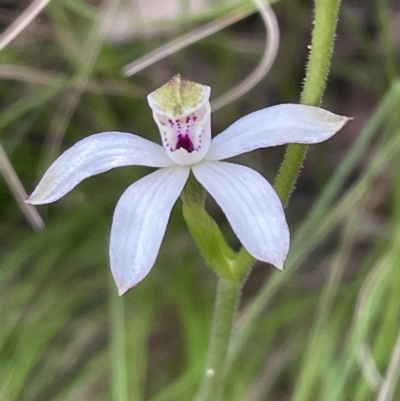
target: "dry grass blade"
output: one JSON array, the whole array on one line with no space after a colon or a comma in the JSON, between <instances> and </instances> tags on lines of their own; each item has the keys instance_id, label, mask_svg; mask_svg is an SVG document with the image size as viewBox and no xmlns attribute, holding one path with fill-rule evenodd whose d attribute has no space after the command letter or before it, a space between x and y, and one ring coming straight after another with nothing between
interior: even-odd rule
<instances>
[{"instance_id":1,"label":"dry grass blade","mask_svg":"<svg viewBox=\"0 0 400 401\"><path fill-rule=\"evenodd\" d=\"M250 385L243 399L249 401L255 401L264 399L278 379L280 375L287 365L292 359L293 345L287 342L274 352L274 353L268 357L260 373Z\"/></svg>"},{"instance_id":2,"label":"dry grass blade","mask_svg":"<svg viewBox=\"0 0 400 401\"><path fill-rule=\"evenodd\" d=\"M69 78L67 74L57 73L52 71L36 69L35 68L9 64L0 65L0 79L22 82L30 84L53 86L59 85L62 80L66 82ZM133 97L139 95L146 95L147 93L142 87L133 84L110 79L92 79L86 84L85 91L97 94L104 94L120 96L126 96ZM75 83L71 83L72 87L79 85L79 81Z\"/></svg>"},{"instance_id":3,"label":"dry grass blade","mask_svg":"<svg viewBox=\"0 0 400 401\"><path fill-rule=\"evenodd\" d=\"M42 163L42 167L46 168L58 155L61 145L63 137L67 129L70 120L83 93L88 83L90 73L93 68L102 45L106 33L111 23L116 10L119 4L119 0L105 0L100 11L101 15L99 23L95 25L83 49L83 53L85 56L85 61L82 72L77 80L72 87L61 100L57 111L50 125L46 141L46 154Z\"/></svg>"},{"instance_id":4,"label":"dry grass blade","mask_svg":"<svg viewBox=\"0 0 400 401\"><path fill-rule=\"evenodd\" d=\"M383 258L370 273L366 280L364 285L361 289L356 308L356 312L354 318L354 325L357 326L357 321L359 322L365 319L364 315L369 310L367 306L369 301L380 282L387 272L389 264L387 258ZM368 384L372 389L376 390L383 384L383 379L378 370L369 345L365 340L360 344L360 348L358 351L358 359L363 374Z\"/></svg>"},{"instance_id":5,"label":"dry grass blade","mask_svg":"<svg viewBox=\"0 0 400 401\"><path fill-rule=\"evenodd\" d=\"M266 28L267 38L262 59L256 69L245 79L230 91L211 102L212 110L214 111L223 107L237 99L246 93L251 89L267 74L273 63L276 57L279 46L279 27L274 13L268 3L263 0L254 0L254 3L262 18ZM178 38L168 43L138 59L124 67L123 72L126 76L130 76L184 48L213 34L251 14L252 9L248 8L236 10L223 17Z\"/></svg>"},{"instance_id":6,"label":"dry grass blade","mask_svg":"<svg viewBox=\"0 0 400 401\"><path fill-rule=\"evenodd\" d=\"M371 389L378 390L381 386L383 382L383 379L375 363L370 346L366 343L363 343L360 347L358 355L358 360L361 367L363 375Z\"/></svg>"},{"instance_id":7,"label":"dry grass blade","mask_svg":"<svg viewBox=\"0 0 400 401\"><path fill-rule=\"evenodd\" d=\"M18 205L26 217L33 229L38 231L44 228L44 224L42 219L35 208L32 206L24 203L28 196L22 184L14 170L11 163L8 158L1 144L0 145L0 172L3 176L5 181L9 187L14 196L16 200Z\"/></svg>"},{"instance_id":8,"label":"dry grass blade","mask_svg":"<svg viewBox=\"0 0 400 401\"><path fill-rule=\"evenodd\" d=\"M131 76L138 72L159 61L183 49L188 46L197 42L241 20L250 15L253 11L253 9L247 5L246 7L242 7L233 11L228 14L186 34L179 37L171 41L127 65L123 69L124 76Z\"/></svg>"},{"instance_id":9,"label":"dry grass blade","mask_svg":"<svg viewBox=\"0 0 400 401\"><path fill-rule=\"evenodd\" d=\"M29 83L44 85L53 85L57 83L55 81L60 79L62 77L60 75L50 71L41 71L30 67L22 66L7 64L2 64L0 67L0 79L4 79Z\"/></svg>"},{"instance_id":10,"label":"dry grass blade","mask_svg":"<svg viewBox=\"0 0 400 401\"><path fill-rule=\"evenodd\" d=\"M216 99L211 104L212 110L214 111L223 107L239 98L253 88L269 71L276 57L279 46L279 27L274 12L265 0L253 0L262 18L266 28L267 38L262 59L256 69L244 80L230 91Z\"/></svg>"},{"instance_id":11,"label":"dry grass blade","mask_svg":"<svg viewBox=\"0 0 400 401\"><path fill-rule=\"evenodd\" d=\"M46 6L51 0L34 0L31 5L27 7L27 8L10 26L0 37L0 50L4 49L7 45L21 33L33 20Z\"/></svg>"},{"instance_id":12,"label":"dry grass blade","mask_svg":"<svg viewBox=\"0 0 400 401\"><path fill-rule=\"evenodd\" d=\"M393 353L392 358L390 362L386 378L384 380L380 391L378 396L377 401L392 401L395 390L400 374L400 334L399 334Z\"/></svg>"}]
</instances>

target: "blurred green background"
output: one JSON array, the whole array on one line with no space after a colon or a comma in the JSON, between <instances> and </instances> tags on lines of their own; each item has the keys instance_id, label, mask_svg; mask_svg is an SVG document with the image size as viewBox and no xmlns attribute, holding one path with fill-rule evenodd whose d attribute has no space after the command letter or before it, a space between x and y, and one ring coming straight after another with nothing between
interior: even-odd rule
<instances>
[{"instance_id":1,"label":"blurred green background","mask_svg":"<svg viewBox=\"0 0 400 401\"><path fill-rule=\"evenodd\" d=\"M230 372L224 400L235 401L339 401L400 400L400 297L400 83L398 79L400 39L400 5L398 1L343 0L332 65L322 107L355 119L327 143L312 146L287 211L293 242L284 273L258 262L245 285L230 356ZM4 178L8 175L3 162L0 193L0 401L120 400L114 390L121 375L117 354L126 347L129 401L191 401L199 384L205 360L217 277L200 258L182 218L180 201L175 206L157 262L150 275L122 298L117 298L108 267L108 243L113 209L125 188L152 169L137 167L117 169L85 181L58 203L38 208L47 228L36 233L28 223ZM236 1L146 1L53 0L29 26L0 53L0 143L28 193L55 157L77 141L93 133L111 130L133 132L158 142L159 136L145 97L177 72L192 80L210 85L214 98L241 82L257 66L265 41L265 28L257 13L127 78L120 73L125 65L171 40L250 2ZM313 1L283 0L273 3L281 29L281 43L277 59L268 75L250 92L213 114L213 130L216 134L246 113L278 103L299 102L312 26ZM281 147L253 152L237 158L237 162L253 167L273 182L285 149ZM0 0L0 21L3 32L31 3L22 0ZM235 248L240 247L220 209L210 200L208 208ZM102 34L105 14L118 4L107 35Z\"/></svg>"}]
</instances>

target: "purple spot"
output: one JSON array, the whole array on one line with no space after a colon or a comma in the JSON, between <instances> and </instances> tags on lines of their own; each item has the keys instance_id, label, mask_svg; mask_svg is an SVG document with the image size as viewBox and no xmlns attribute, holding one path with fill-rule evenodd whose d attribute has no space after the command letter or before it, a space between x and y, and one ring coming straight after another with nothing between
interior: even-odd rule
<instances>
[{"instance_id":1,"label":"purple spot","mask_svg":"<svg viewBox=\"0 0 400 401\"><path fill-rule=\"evenodd\" d=\"M187 125L190 121L190 117L189 115L186 119L186 123Z\"/></svg>"},{"instance_id":2,"label":"purple spot","mask_svg":"<svg viewBox=\"0 0 400 401\"><path fill-rule=\"evenodd\" d=\"M195 150L192 142L188 135L183 136L179 134L178 137L178 141L176 146L176 150L182 148L183 148L189 152L190 153Z\"/></svg>"}]
</instances>

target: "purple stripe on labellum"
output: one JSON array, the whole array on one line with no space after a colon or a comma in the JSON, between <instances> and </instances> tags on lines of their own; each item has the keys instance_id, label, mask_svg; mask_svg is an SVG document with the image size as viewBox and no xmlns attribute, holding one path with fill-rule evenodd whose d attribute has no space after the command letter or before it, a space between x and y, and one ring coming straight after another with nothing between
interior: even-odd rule
<instances>
[{"instance_id":1,"label":"purple stripe on labellum","mask_svg":"<svg viewBox=\"0 0 400 401\"><path fill-rule=\"evenodd\" d=\"M194 151L195 149L193 144L189 136L190 135L183 135L179 134L178 137L178 139L175 150L176 149L184 148L186 150L190 153Z\"/></svg>"},{"instance_id":2,"label":"purple stripe on labellum","mask_svg":"<svg viewBox=\"0 0 400 401\"><path fill-rule=\"evenodd\" d=\"M184 149L189 153L199 150L202 146L202 136L204 132L204 126L200 125L200 126L197 125L198 117L195 113L193 113L181 119L168 119L164 116L158 116L159 123L163 126L162 133L164 147L168 148L172 152L180 149ZM165 129L168 125L171 129Z\"/></svg>"}]
</instances>

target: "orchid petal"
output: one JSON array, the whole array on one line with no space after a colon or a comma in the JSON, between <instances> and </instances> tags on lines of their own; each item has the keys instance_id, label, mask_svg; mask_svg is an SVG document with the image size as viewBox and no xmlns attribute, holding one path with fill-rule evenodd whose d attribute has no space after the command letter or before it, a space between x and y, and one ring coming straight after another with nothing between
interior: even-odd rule
<instances>
[{"instance_id":1,"label":"orchid petal","mask_svg":"<svg viewBox=\"0 0 400 401\"><path fill-rule=\"evenodd\" d=\"M259 260L270 263L278 268L282 269L289 247L290 237L281 201L270 184L259 174L250 168L226 162L204 162L192 167L195 176L216 201L224 212L233 230L243 245L252 256Z\"/></svg>"},{"instance_id":2,"label":"orchid petal","mask_svg":"<svg viewBox=\"0 0 400 401\"><path fill-rule=\"evenodd\" d=\"M213 139L208 153L204 160L220 160L228 158L260 148L275 146L290 143L298 143L309 144L318 143L327 140L337 132L350 120L346 117L339 116L320 108L311 106L295 104L282 104L257 111L242 117Z\"/></svg>"},{"instance_id":3,"label":"orchid petal","mask_svg":"<svg viewBox=\"0 0 400 401\"><path fill-rule=\"evenodd\" d=\"M153 167L166 167L174 164L163 150L162 146L133 134L118 132L105 132L90 136L78 142L64 153L51 165L26 203L36 205L50 203L58 200L70 191L83 180L94 175L104 172L116 167L131 165L137 165Z\"/></svg>"},{"instance_id":4,"label":"orchid petal","mask_svg":"<svg viewBox=\"0 0 400 401\"><path fill-rule=\"evenodd\" d=\"M121 295L141 281L151 270L157 257L171 211L187 180L190 171L189 167L180 167L176 166L159 170L146 176L129 187L121 197L116 207L113 219L110 243L110 261L112 273L120 295Z\"/></svg>"}]
</instances>

